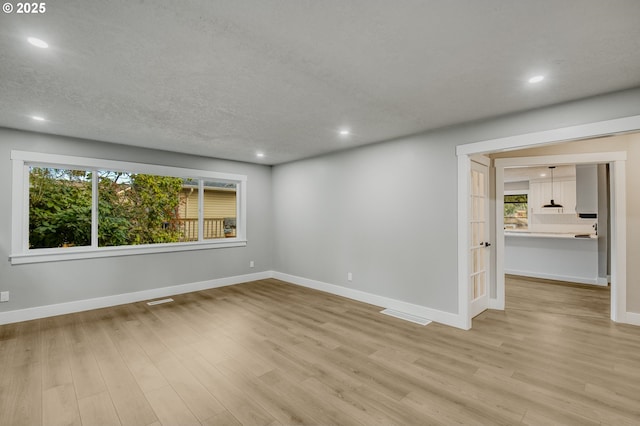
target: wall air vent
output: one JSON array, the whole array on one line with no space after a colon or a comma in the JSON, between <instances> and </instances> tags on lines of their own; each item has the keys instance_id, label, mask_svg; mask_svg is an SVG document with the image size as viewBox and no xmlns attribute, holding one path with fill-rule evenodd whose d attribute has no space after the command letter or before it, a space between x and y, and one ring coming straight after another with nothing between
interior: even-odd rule
<instances>
[{"instance_id":1,"label":"wall air vent","mask_svg":"<svg viewBox=\"0 0 640 426\"><path fill-rule=\"evenodd\" d=\"M424 326L432 322L432 321L425 318L413 315L398 311L390 309L385 309L380 312L386 315L393 316L393 317L419 324Z\"/></svg>"},{"instance_id":2,"label":"wall air vent","mask_svg":"<svg viewBox=\"0 0 640 426\"><path fill-rule=\"evenodd\" d=\"M175 301L171 298L165 298L167 299L163 299L147 302L147 305L151 306L161 304L172 302Z\"/></svg>"}]
</instances>

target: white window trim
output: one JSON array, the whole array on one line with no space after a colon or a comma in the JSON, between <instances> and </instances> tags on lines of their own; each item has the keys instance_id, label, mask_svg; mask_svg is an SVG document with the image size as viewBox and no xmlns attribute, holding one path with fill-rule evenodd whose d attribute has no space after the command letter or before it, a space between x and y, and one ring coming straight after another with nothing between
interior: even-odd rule
<instances>
[{"instance_id":1,"label":"white window trim","mask_svg":"<svg viewBox=\"0 0 640 426\"><path fill-rule=\"evenodd\" d=\"M12 234L10 264L19 264L106 257L134 255L246 246L247 242L246 234L247 176L234 174L141 163L128 162L13 150L11 154L12 166ZM200 234L198 242L166 243L109 247L97 247L97 229L92 229L92 245L84 247L60 248L29 250L29 232L28 228L29 206L28 190L29 186L29 168L31 164L63 168L76 168L84 170L107 170L209 180L224 181L237 184L237 198L236 237L217 240L203 240ZM92 227L97 227L97 200L93 196ZM97 193L97 180L93 179L93 193ZM199 221L202 221L202 212L200 207ZM202 233L202 225L198 232Z\"/></svg>"},{"instance_id":2,"label":"white window trim","mask_svg":"<svg viewBox=\"0 0 640 426\"><path fill-rule=\"evenodd\" d=\"M529 194L529 190L528 189L526 190L504 190L504 195L520 195L524 194L528 195Z\"/></svg>"}]
</instances>

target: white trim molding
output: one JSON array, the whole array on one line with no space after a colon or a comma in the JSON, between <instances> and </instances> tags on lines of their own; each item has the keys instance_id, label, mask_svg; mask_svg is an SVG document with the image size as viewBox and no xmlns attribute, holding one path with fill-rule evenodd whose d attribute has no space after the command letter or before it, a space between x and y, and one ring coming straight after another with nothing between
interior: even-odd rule
<instances>
[{"instance_id":1,"label":"white trim molding","mask_svg":"<svg viewBox=\"0 0 640 426\"><path fill-rule=\"evenodd\" d=\"M469 157L475 154L481 154L533 147L571 141L632 132L640 130L640 115L627 117L501 138L482 141L456 146L456 152L458 159L458 298L460 316L466 317L461 321L468 321L467 329L471 327L468 306L470 302L468 292L469 287L468 276L469 261L467 252L469 235L468 222L468 207L470 162ZM626 154L614 153L614 157L604 160L600 154L584 154L585 162L593 162L597 163L608 162L612 165L612 187L618 187L618 191L612 191L612 210L617 211L616 225L612 230L612 239L617 247L612 250L612 263L617 272L612 277L612 302L611 320L618 322L628 322L630 315L626 311L626 195L620 192L624 187L624 174ZM504 309L504 277L503 271L504 243L503 233L499 232L502 221L496 213L496 232L492 236L496 243L496 282L490 284L496 286L496 297L489 299L489 307L496 309ZM576 164L576 155L556 156L556 161L572 164ZM503 171L496 165L496 185L503 183ZM500 193L496 195L496 211L501 211ZM540 157L537 161L546 161L549 157ZM503 160L495 160L498 165Z\"/></svg>"},{"instance_id":2,"label":"white trim molding","mask_svg":"<svg viewBox=\"0 0 640 426\"><path fill-rule=\"evenodd\" d=\"M606 287L609 284L606 278L597 277L592 279L574 276L551 274L547 274L542 272L528 271L504 269L504 274L543 279L561 281L584 284L589 285Z\"/></svg>"},{"instance_id":3,"label":"white trim molding","mask_svg":"<svg viewBox=\"0 0 640 426\"><path fill-rule=\"evenodd\" d=\"M242 247L247 245L246 227L247 221L247 176L243 175L142 163L138 163L24 151L11 150L12 166L12 232L10 260L12 265L20 264L132 255L234 247ZM231 238L203 239L203 209L204 197L199 195L198 234L198 241L105 247L98 246L98 179L92 179L91 240L91 245L65 248L58 247L34 249L29 248L29 165L48 167L65 167L91 171L106 170L141 173L164 176L198 179L199 192L204 194L204 180L211 180L236 184L236 236Z\"/></svg>"},{"instance_id":4,"label":"white trim molding","mask_svg":"<svg viewBox=\"0 0 640 426\"><path fill-rule=\"evenodd\" d=\"M627 117L555 129L530 133L460 145L456 147L456 155L468 155L526 148L544 145L616 134L624 133L640 129L640 115Z\"/></svg>"},{"instance_id":5,"label":"white trim molding","mask_svg":"<svg viewBox=\"0 0 640 426\"><path fill-rule=\"evenodd\" d=\"M79 167L93 169L102 169L115 171L144 173L158 175L169 175L177 177L190 178L213 179L232 182L241 181L246 181L247 177L243 175L224 173L205 170L200 170L153 164L131 162L84 157L79 157L27 151L11 150L11 160L18 160L24 162L37 164L63 166L71 168Z\"/></svg>"},{"instance_id":6,"label":"white trim molding","mask_svg":"<svg viewBox=\"0 0 640 426\"><path fill-rule=\"evenodd\" d=\"M640 326L640 313L628 312L626 314L626 320L625 322L632 325Z\"/></svg>"},{"instance_id":7,"label":"white trim molding","mask_svg":"<svg viewBox=\"0 0 640 426\"><path fill-rule=\"evenodd\" d=\"M301 277L274 271L273 278L301 286L348 298L380 307L394 310L414 316L428 319L443 324L464 329L467 324L460 315L434 309L419 305L365 292L358 290Z\"/></svg>"},{"instance_id":8,"label":"white trim molding","mask_svg":"<svg viewBox=\"0 0 640 426\"><path fill-rule=\"evenodd\" d=\"M626 224L627 220L626 185L626 161L618 161L610 162L610 198L611 246L611 320L618 322L627 322L627 317L626 313L627 303L627 228Z\"/></svg>"},{"instance_id":9,"label":"white trim molding","mask_svg":"<svg viewBox=\"0 0 640 426\"><path fill-rule=\"evenodd\" d=\"M272 271L265 271L256 273L215 279L198 282L169 286L134 292L107 296L15 310L11 311L0 312L0 325L73 313L166 297L192 292L233 285L265 279L274 278L293 284L386 308L418 317L425 318L443 324L463 329L466 324L459 315L357 290L278 272Z\"/></svg>"},{"instance_id":10,"label":"white trim molding","mask_svg":"<svg viewBox=\"0 0 640 426\"><path fill-rule=\"evenodd\" d=\"M469 254L470 240L469 203L470 179L471 161L469 155L460 155L458 158L458 285L458 315L463 322L461 328L468 330L472 327L472 319L469 314L470 310L470 265ZM491 304L491 297L489 301Z\"/></svg>"},{"instance_id":11,"label":"white trim molding","mask_svg":"<svg viewBox=\"0 0 640 426\"><path fill-rule=\"evenodd\" d=\"M120 305L198 291L227 286L265 279L272 278L273 271L265 271L256 273L215 279L198 282L177 285L157 288L135 292L112 295L89 299L65 302L64 303L0 312L0 325L49 317Z\"/></svg>"},{"instance_id":12,"label":"white trim molding","mask_svg":"<svg viewBox=\"0 0 640 426\"><path fill-rule=\"evenodd\" d=\"M274 278L293 284L351 299L415 316L428 319L438 323L462 329L467 329L467 319L461 315L443 311L345 287L274 271L261 272L157 288L134 292L106 296L89 299L72 301L49 305L0 312L0 325L49 317L91 310L173 296L198 291L240 284L248 282ZM624 322L640 326L640 313L627 312ZM495 299L489 299L490 309L501 309L495 303Z\"/></svg>"},{"instance_id":13,"label":"white trim molding","mask_svg":"<svg viewBox=\"0 0 640 426\"><path fill-rule=\"evenodd\" d=\"M613 152L582 153L578 154L566 154L526 157L501 158L495 159L494 163L496 168L501 167L527 167L540 166L570 164L593 164L604 163L627 160L627 153L623 151L617 151Z\"/></svg>"},{"instance_id":14,"label":"white trim molding","mask_svg":"<svg viewBox=\"0 0 640 426\"><path fill-rule=\"evenodd\" d=\"M124 256L185 251L239 247L244 247L248 244L246 240L240 240L236 238L228 238L217 241L213 241L174 243L162 243L150 245L120 246L94 248L86 247L70 248L62 250L58 249L38 249L25 254L12 254L10 258L12 265L33 263L67 261L72 260L98 258Z\"/></svg>"}]
</instances>

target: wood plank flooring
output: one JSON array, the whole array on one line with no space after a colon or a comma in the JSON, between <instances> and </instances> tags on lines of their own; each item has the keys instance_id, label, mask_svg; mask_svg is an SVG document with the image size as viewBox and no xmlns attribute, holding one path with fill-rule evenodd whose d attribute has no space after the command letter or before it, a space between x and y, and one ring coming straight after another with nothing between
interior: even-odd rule
<instances>
[{"instance_id":1,"label":"wood plank flooring","mask_svg":"<svg viewBox=\"0 0 640 426\"><path fill-rule=\"evenodd\" d=\"M510 275L506 275L506 310L515 309L533 311L543 313L560 314L582 316L590 316L600 318L610 318L610 287L577 284L558 281L532 278Z\"/></svg>"},{"instance_id":2,"label":"wood plank flooring","mask_svg":"<svg viewBox=\"0 0 640 426\"><path fill-rule=\"evenodd\" d=\"M173 303L151 306L139 303L33 321L0 326L0 425L259 425L316 424L320 425L515 424L640 425L640 327L614 324L608 320L608 291L588 294L593 289L558 285L509 277L507 285L507 310L485 312L476 318L471 332L432 323L424 327L380 314L379 308L274 280L266 280L176 296Z\"/></svg>"}]
</instances>

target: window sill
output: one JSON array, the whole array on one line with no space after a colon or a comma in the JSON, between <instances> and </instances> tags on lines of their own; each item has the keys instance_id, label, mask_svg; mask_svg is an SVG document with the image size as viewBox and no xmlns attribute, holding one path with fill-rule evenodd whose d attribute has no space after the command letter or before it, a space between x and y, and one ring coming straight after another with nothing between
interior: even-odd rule
<instances>
[{"instance_id":1,"label":"window sill","mask_svg":"<svg viewBox=\"0 0 640 426\"><path fill-rule=\"evenodd\" d=\"M199 250L238 247L243 247L247 245L247 241L235 238L229 238L220 241L183 243L161 244L133 246L107 247L95 248L85 247L61 249L57 248L53 249L40 249L32 250L25 254L10 255L11 265L85 259L124 256Z\"/></svg>"}]
</instances>

